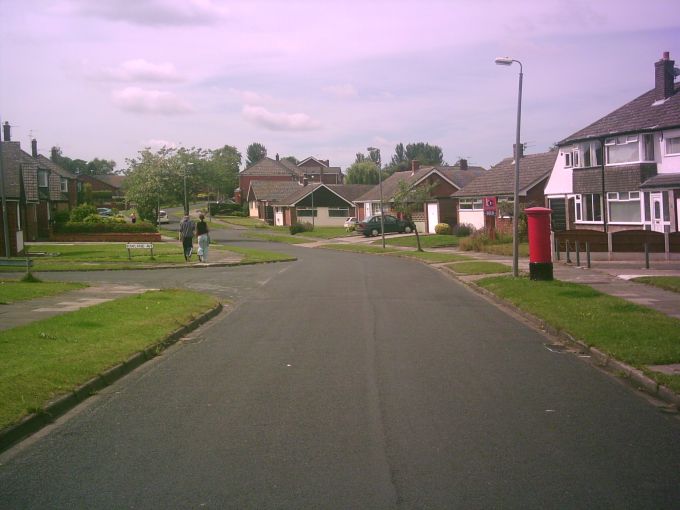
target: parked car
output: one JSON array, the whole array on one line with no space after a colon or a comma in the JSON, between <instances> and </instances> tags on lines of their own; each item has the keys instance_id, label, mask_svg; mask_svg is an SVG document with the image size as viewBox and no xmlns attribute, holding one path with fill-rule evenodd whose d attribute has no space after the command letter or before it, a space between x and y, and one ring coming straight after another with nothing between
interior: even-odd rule
<instances>
[{"instance_id":1,"label":"parked car","mask_svg":"<svg viewBox=\"0 0 680 510\"><path fill-rule=\"evenodd\" d=\"M97 213L101 216L112 216L113 214L112 209L110 208L97 208Z\"/></svg>"},{"instance_id":2,"label":"parked car","mask_svg":"<svg viewBox=\"0 0 680 510\"><path fill-rule=\"evenodd\" d=\"M359 222L357 218L355 217L347 217L344 223L345 228L350 230L354 230Z\"/></svg>"},{"instance_id":3,"label":"parked car","mask_svg":"<svg viewBox=\"0 0 680 510\"><path fill-rule=\"evenodd\" d=\"M383 215L384 231L386 233L412 233L415 229L413 222L399 219L391 215ZM357 232L366 236L366 237L381 235L381 226L380 215L374 215L358 223L356 227Z\"/></svg>"},{"instance_id":4,"label":"parked car","mask_svg":"<svg viewBox=\"0 0 680 510\"><path fill-rule=\"evenodd\" d=\"M161 224L165 223L169 223L169 219L166 211L164 210L160 210L159 213L159 219L158 223Z\"/></svg>"}]
</instances>

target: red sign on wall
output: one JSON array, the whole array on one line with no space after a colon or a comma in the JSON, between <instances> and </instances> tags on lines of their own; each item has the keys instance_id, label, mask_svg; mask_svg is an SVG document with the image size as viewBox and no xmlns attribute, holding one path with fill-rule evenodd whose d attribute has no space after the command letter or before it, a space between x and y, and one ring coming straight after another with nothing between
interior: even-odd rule
<instances>
[{"instance_id":1,"label":"red sign on wall","mask_svg":"<svg viewBox=\"0 0 680 510\"><path fill-rule=\"evenodd\" d=\"M483 209L485 213L488 212L495 212L497 209L497 201L496 197L484 197L483 202Z\"/></svg>"}]
</instances>

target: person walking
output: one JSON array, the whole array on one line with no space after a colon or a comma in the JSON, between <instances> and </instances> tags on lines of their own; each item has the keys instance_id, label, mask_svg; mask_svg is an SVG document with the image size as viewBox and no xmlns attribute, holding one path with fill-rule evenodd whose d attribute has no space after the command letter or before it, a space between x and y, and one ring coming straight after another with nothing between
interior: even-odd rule
<instances>
[{"instance_id":1,"label":"person walking","mask_svg":"<svg viewBox=\"0 0 680 510\"><path fill-rule=\"evenodd\" d=\"M193 249L193 238L195 226L193 221L189 217L188 215L185 215L182 220L180 224L179 239L182 241L185 261L190 261Z\"/></svg>"},{"instance_id":2,"label":"person walking","mask_svg":"<svg viewBox=\"0 0 680 510\"><path fill-rule=\"evenodd\" d=\"M205 218L202 212L199 216L199 221L196 225L196 232L198 239L198 253L199 261L203 262L207 262L209 245L210 241L209 233L209 229L207 224L204 219Z\"/></svg>"}]
</instances>

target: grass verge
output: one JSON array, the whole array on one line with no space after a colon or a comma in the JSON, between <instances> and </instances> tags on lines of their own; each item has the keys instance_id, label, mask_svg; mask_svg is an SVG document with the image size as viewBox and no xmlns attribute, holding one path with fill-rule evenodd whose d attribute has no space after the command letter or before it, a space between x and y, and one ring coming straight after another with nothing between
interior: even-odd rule
<instances>
[{"instance_id":1,"label":"grass verge","mask_svg":"<svg viewBox=\"0 0 680 510\"><path fill-rule=\"evenodd\" d=\"M163 290L144 293L93 306L1 332L0 337L0 429L16 422L26 415L39 410L49 401L59 395L69 392L103 371L127 359L134 354L156 344L180 327L217 305L217 299L207 294L176 290ZM123 321L114 319L124 317Z\"/></svg>"},{"instance_id":2,"label":"grass verge","mask_svg":"<svg viewBox=\"0 0 680 510\"><path fill-rule=\"evenodd\" d=\"M8 280L0 280L0 304L7 304L58 294L72 290L87 287L87 285L82 283L52 282L35 282L29 283L20 281Z\"/></svg>"},{"instance_id":3,"label":"grass verge","mask_svg":"<svg viewBox=\"0 0 680 510\"><path fill-rule=\"evenodd\" d=\"M471 258L466 256L453 253L437 252L429 252L425 251L421 252L413 251L414 252L406 251L400 251L392 253L393 254L401 257L414 258L425 262L434 264L439 263L454 262L471 260Z\"/></svg>"},{"instance_id":4,"label":"grass verge","mask_svg":"<svg viewBox=\"0 0 680 510\"><path fill-rule=\"evenodd\" d=\"M634 278L633 281L658 287L667 290L674 292L680 293L680 277L674 276L655 276L651 277L642 277Z\"/></svg>"},{"instance_id":5,"label":"grass verge","mask_svg":"<svg viewBox=\"0 0 680 510\"><path fill-rule=\"evenodd\" d=\"M387 248L383 250L383 248L377 246L361 244L336 244L323 244L318 247L323 248L341 251L346 251L358 253L383 254L389 253L393 253L397 250Z\"/></svg>"},{"instance_id":6,"label":"grass verge","mask_svg":"<svg viewBox=\"0 0 680 510\"><path fill-rule=\"evenodd\" d=\"M589 345L597 348L613 357L639 369L658 382L666 385L676 392L680 392L680 376L663 375L648 369L647 365L680 363L680 320L673 318L649 308L631 303L620 298L603 294L585 285L556 281L547 282L533 281L527 278L491 277L479 280L477 284L544 321L556 329L564 331Z\"/></svg>"},{"instance_id":7,"label":"grass verge","mask_svg":"<svg viewBox=\"0 0 680 510\"><path fill-rule=\"evenodd\" d=\"M250 248L230 246L228 248L229 251L243 255L244 258L237 264L249 264L273 262L295 261L297 259L288 255Z\"/></svg>"},{"instance_id":8,"label":"grass verge","mask_svg":"<svg viewBox=\"0 0 680 510\"><path fill-rule=\"evenodd\" d=\"M271 242L276 242L290 244L300 244L309 243L311 239L294 236L271 234L255 232L250 232L242 235L242 237L250 238L255 239L259 239Z\"/></svg>"},{"instance_id":9,"label":"grass verge","mask_svg":"<svg viewBox=\"0 0 680 510\"><path fill-rule=\"evenodd\" d=\"M458 246L459 242L459 238L452 235L440 235L434 234L426 235L420 234L421 248L432 248L451 247ZM415 234L412 235L385 239L386 244L393 246L410 247L417 248L417 243ZM375 241L373 244L381 243L383 241Z\"/></svg>"},{"instance_id":10,"label":"grass verge","mask_svg":"<svg viewBox=\"0 0 680 510\"><path fill-rule=\"evenodd\" d=\"M494 274L510 272L511 268L504 264L495 262L483 261L469 261L465 262L460 262L447 265L447 267L451 269L457 273L470 275L477 274Z\"/></svg>"}]
</instances>

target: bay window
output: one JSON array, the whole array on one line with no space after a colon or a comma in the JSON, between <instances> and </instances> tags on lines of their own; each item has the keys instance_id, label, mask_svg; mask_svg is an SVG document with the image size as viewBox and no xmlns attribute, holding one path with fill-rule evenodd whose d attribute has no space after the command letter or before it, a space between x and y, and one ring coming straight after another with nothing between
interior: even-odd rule
<instances>
[{"instance_id":1,"label":"bay window","mask_svg":"<svg viewBox=\"0 0 680 510\"><path fill-rule=\"evenodd\" d=\"M605 139L606 157L606 164L618 164L634 162L638 162L640 159L639 139L637 135L625 135Z\"/></svg>"}]
</instances>

